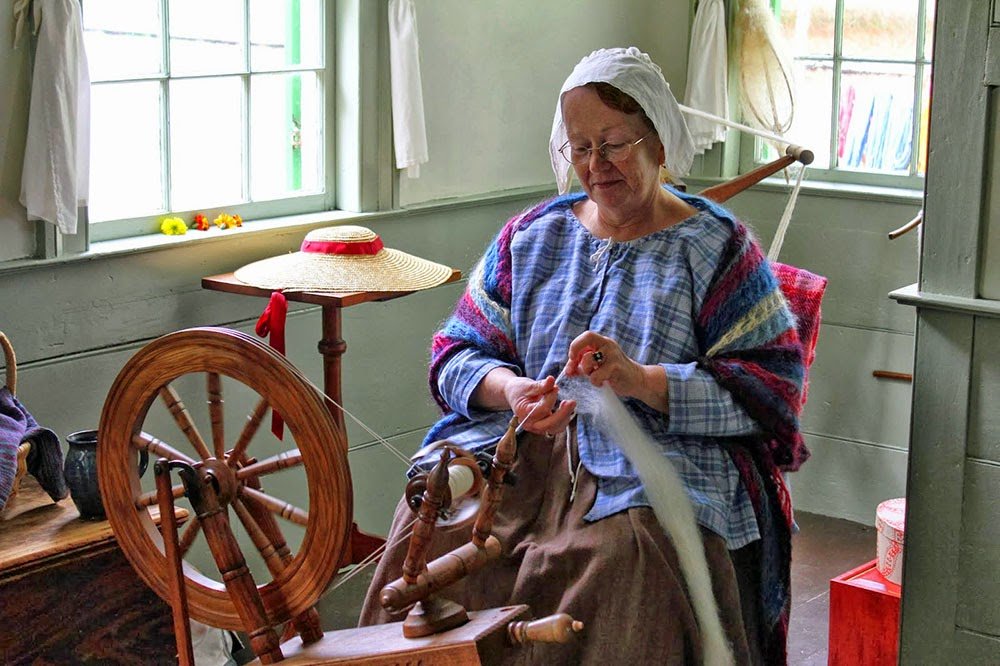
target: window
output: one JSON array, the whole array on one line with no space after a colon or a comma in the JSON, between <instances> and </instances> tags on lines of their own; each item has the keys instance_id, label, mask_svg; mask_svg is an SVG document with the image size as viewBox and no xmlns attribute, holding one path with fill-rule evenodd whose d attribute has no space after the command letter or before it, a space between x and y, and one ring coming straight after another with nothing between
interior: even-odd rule
<instances>
[{"instance_id":1,"label":"window","mask_svg":"<svg viewBox=\"0 0 1000 666\"><path fill-rule=\"evenodd\" d=\"M812 179L921 188L926 161L926 144L930 91L934 1L926 0L771 0L785 39L793 56L797 90L795 116L788 137L811 148L817 157L811 168ZM775 158L774 149L757 140L751 151L753 161L762 162Z\"/></svg>"},{"instance_id":2,"label":"window","mask_svg":"<svg viewBox=\"0 0 1000 666\"><path fill-rule=\"evenodd\" d=\"M178 214L225 209L243 214L288 214L321 209L330 200L324 108L330 78L327 74L327 32L324 0L83 0L84 32L92 82L91 183L89 213L92 240L153 232L164 213Z\"/></svg>"}]
</instances>

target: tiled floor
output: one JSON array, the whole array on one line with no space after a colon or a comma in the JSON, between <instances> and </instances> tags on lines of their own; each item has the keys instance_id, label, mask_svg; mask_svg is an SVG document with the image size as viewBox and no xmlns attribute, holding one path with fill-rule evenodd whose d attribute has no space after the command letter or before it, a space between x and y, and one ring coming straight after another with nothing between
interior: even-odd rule
<instances>
[{"instance_id":1,"label":"tiled floor","mask_svg":"<svg viewBox=\"0 0 1000 666\"><path fill-rule=\"evenodd\" d=\"M794 666L825 666L827 662L829 592L829 579L875 558L876 534L874 528L849 521L796 511L796 519L801 531L793 537L792 588L793 598L789 634L789 665Z\"/></svg>"}]
</instances>

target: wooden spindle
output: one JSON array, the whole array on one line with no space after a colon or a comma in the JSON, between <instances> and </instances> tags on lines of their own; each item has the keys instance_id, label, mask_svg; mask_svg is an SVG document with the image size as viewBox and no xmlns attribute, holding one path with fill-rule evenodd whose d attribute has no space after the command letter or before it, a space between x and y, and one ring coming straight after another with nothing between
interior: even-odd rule
<instances>
[{"instance_id":1,"label":"wooden spindle","mask_svg":"<svg viewBox=\"0 0 1000 666\"><path fill-rule=\"evenodd\" d=\"M245 486L240 489L240 494L247 496L259 502L273 513L279 515L289 521L302 526L306 526L308 522L308 512L282 500L273 497L261 491Z\"/></svg>"},{"instance_id":2,"label":"wooden spindle","mask_svg":"<svg viewBox=\"0 0 1000 666\"><path fill-rule=\"evenodd\" d=\"M259 522L251 509L247 506L248 502L238 499L233 502L234 510L265 562L273 578L277 578L287 567L293 558L284 539L274 522L273 516L265 510L257 513L263 520ZM322 637L323 633L318 612L315 608L310 608L293 619L291 625L301 637L304 644L314 643ZM274 526L273 530L266 529L269 523ZM282 637L284 641L292 636L287 635ZM271 538L276 532L278 539Z\"/></svg>"},{"instance_id":3,"label":"wooden spindle","mask_svg":"<svg viewBox=\"0 0 1000 666\"><path fill-rule=\"evenodd\" d=\"M232 504L237 516L249 535L251 540L263 559L272 577L277 577L285 568L285 564L281 557L275 544L270 540L246 506L240 499L236 499Z\"/></svg>"},{"instance_id":4,"label":"wooden spindle","mask_svg":"<svg viewBox=\"0 0 1000 666\"><path fill-rule=\"evenodd\" d=\"M137 450L146 450L149 454L167 459L171 461L183 462L190 465L194 465L197 461L155 437L143 432L132 437L132 444Z\"/></svg>"},{"instance_id":5,"label":"wooden spindle","mask_svg":"<svg viewBox=\"0 0 1000 666\"><path fill-rule=\"evenodd\" d=\"M224 417L221 376L215 372L208 372L207 377L207 391L213 446L215 457L220 460L225 460Z\"/></svg>"},{"instance_id":6,"label":"wooden spindle","mask_svg":"<svg viewBox=\"0 0 1000 666\"><path fill-rule=\"evenodd\" d=\"M238 469L236 473L237 479L242 480L253 477L269 474L281 470L302 465L302 457L299 449L295 449L272 456L266 459Z\"/></svg>"},{"instance_id":7,"label":"wooden spindle","mask_svg":"<svg viewBox=\"0 0 1000 666\"><path fill-rule=\"evenodd\" d=\"M250 442L256 433L262 421L268 410L269 406L266 400L262 398L258 402L253 411L247 416L247 420L236 443L230 452L227 461L230 467L235 468L242 460L246 450Z\"/></svg>"},{"instance_id":8,"label":"wooden spindle","mask_svg":"<svg viewBox=\"0 0 1000 666\"><path fill-rule=\"evenodd\" d=\"M701 191L699 195L718 203L722 203L739 193L769 176L794 163L797 159L790 155L785 155L772 162L768 163L728 181L709 187Z\"/></svg>"},{"instance_id":9,"label":"wooden spindle","mask_svg":"<svg viewBox=\"0 0 1000 666\"><path fill-rule=\"evenodd\" d=\"M495 515L503 496L504 488L504 480L516 457L516 430L519 421L515 416L509 422L507 431L498 444L492 462L484 498L473 529L472 538L472 543L481 548L491 533Z\"/></svg>"},{"instance_id":10,"label":"wooden spindle","mask_svg":"<svg viewBox=\"0 0 1000 666\"><path fill-rule=\"evenodd\" d=\"M511 643L518 645L523 645L529 642L545 642L568 643L575 635L583 630L584 626L582 622L573 619L569 614L560 613L531 621L519 621L511 622L508 626L508 633Z\"/></svg>"},{"instance_id":11,"label":"wooden spindle","mask_svg":"<svg viewBox=\"0 0 1000 666\"><path fill-rule=\"evenodd\" d=\"M451 452L446 449L442 451L439 461L428 476L427 484L418 513L418 520L413 529L402 571L403 579L409 584L415 583L418 575L426 568L426 554L430 546L436 521L447 491L449 475L448 468Z\"/></svg>"},{"instance_id":12,"label":"wooden spindle","mask_svg":"<svg viewBox=\"0 0 1000 666\"><path fill-rule=\"evenodd\" d=\"M157 490L144 493L136 500L135 505L137 509L145 508L157 503L158 503L159 491L157 488ZM173 499L176 499L184 495L184 487L181 483L176 485L172 486L171 491Z\"/></svg>"},{"instance_id":13,"label":"wooden spindle","mask_svg":"<svg viewBox=\"0 0 1000 666\"><path fill-rule=\"evenodd\" d=\"M196 515L187 524L179 542L179 551L182 557L186 554L201 530L201 524Z\"/></svg>"},{"instance_id":14,"label":"wooden spindle","mask_svg":"<svg viewBox=\"0 0 1000 666\"><path fill-rule=\"evenodd\" d=\"M189 413L175 390L168 385L160 389L159 394L175 422L188 440L202 458L203 461L213 457L200 434Z\"/></svg>"}]
</instances>

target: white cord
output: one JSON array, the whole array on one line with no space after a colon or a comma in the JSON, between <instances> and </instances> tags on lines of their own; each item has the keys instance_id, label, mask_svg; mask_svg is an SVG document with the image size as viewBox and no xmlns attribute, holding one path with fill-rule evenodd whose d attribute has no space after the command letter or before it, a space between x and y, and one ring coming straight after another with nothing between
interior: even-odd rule
<instances>
[{"instance_id":1,"label":"white cord","mask_svg":"<svg viewBox=\"0 0 1000 666\"><path fill-rule=\"evenodd\" d=\"M412 525L416 522L417 518L415 518L403 528L403 533L395 540L391 543L386 542L381 545L360 562L356 564L354 568L342 577L323 594L331 592L343 585L362 571L371 565L377 563L386 550L390 547L394 547L409 537L412 533Z\"/></svg>"},{"instance_id":2,"label":"white cord","mask_svg":"<svg viewBox=\"0 0 1000 666\"><path fill-rule=\"evenodd\" d=\"M339 409L370 435L374 437L379 442L406 464L408 469L411 464L410 459L394 446L346 409L334 400L307 378L305 378L306 383L314 389L322 398L335 406Z\"/></svg>"},{"instance_id":3,"label":"white cord","mask_svg":"<svg viewBox=\"0 0 1000 666\"><path fill-rule=\"evenodd\" d=\"M799 171L797 178L776 231L767 255L768 260L772 262L776 261L781 250L801 186L805 170L805 165Z\"/></svg>"}]
</instances>

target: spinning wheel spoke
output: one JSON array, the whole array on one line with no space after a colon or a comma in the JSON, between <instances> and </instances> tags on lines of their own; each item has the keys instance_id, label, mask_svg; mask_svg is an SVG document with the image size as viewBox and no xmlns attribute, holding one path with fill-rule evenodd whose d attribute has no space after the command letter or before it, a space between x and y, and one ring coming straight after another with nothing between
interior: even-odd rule
<instances>
[{"instance_id":1,"label":"spinning wheel spoke","mask_svg":"<svg viewBox=\"0 0 1000 666\"><path fill-rule=\"evenodd\" d=\"M247 416L247 421L242 430L238 440L228 457L227 462L230 467L235 467L238 462L241 461L250 442L256 433L269 407L266 399L260 399L252 413Z\"/></svg>"},{"instance_id":2,"label":"spinning wheel spoke","mask_svg":"<svg viewBox=\"0 0 1000 666\"><path fill-rule=\"evenodd\" d=\"M215 457L220 460L225 460L225 446L223 412L223 404L221 378L217 372L208 372L207 377L207 390L212 436Z\"/></svg>"},{"instance_id":3,"label":"spinning wheel spoke","mask_svg":"<svg viewBox=\"0 0 1000 666\"><path fill-rule=\"evenodd\" d=\"M286 563L276 545L270 540L242 500L236 499L232 505L238 518L243 525L255 546L265 562L273 577L284 571Z\"/></svg>"},{"instance_id":4,"label":"spinning wheel spoke","mask_svg":"<svg viewBox=\"0 0 1000 666\"><path fill-rule=\"evenodd\" d=\"M205 443L190 415L177 393L171 386L167 385L160 389L159 394L176 423L203 460L213 457Z\"/></svg>"},{"instance_id":5,"label":"spinning wheel spoke","mask_svg":"<svg viewBox=\"0 0 1000 666\"><path fill-rule=\"evenodd\" d=\"M293 449L252 464L242 468L237 471L236 475L239 480L270 474L283 469L301 466L302 462L301 452L297 449Z\"/></svg>"},{"instance_id":6,"label":"spinning wheel spoke","mask_svg":"<svg viewBox=\"0 0 1000 666\"><path fill-rule=\"evenodd\" d=\"M158 500L158 491L150 491L139 496L136 501L136 508L142 508L149 507L157 504ZM172 494L174 499L184 496L185 490L183 484L178 484L171 487Z\"/></svg>"},{"instance_id":7,"label":"spinning wheel spoke","mask_svg":"<svg viewBox=\"0 0 1000 666\"><path fill-rule=\"evenodd\" d=\"M167 444L161 440L146 433L141 433L132 437L132 446L140 450L144 450L159 457L166 458L170 460L178 460L193 465L196 461L178 450Z\"/></svg>"},{"instance_id":8,"label":"spinning wheel spoke","mask_svg":"<svg viewBox=\"0 0 1000 666\"><path fill-rule=\"evenodd\" d=\"M197 517L193 517L186 526L178 541L178 550L182 558L185 555L195 540L201 529L201 522Z\"/></svg>"},{"instance_id":9,"label":"spinning wheel spoke","mask_svg":"<svg viewBox=\"0 0 1000 666\"><path fill-rule=\"evenodd\" d=\"M251 498L264 506L271 512L280 516L293 523L304 526L308 523L308 512L263 492L244 485L240 491L241 495Z\"/></svg>"}]
</instances>

